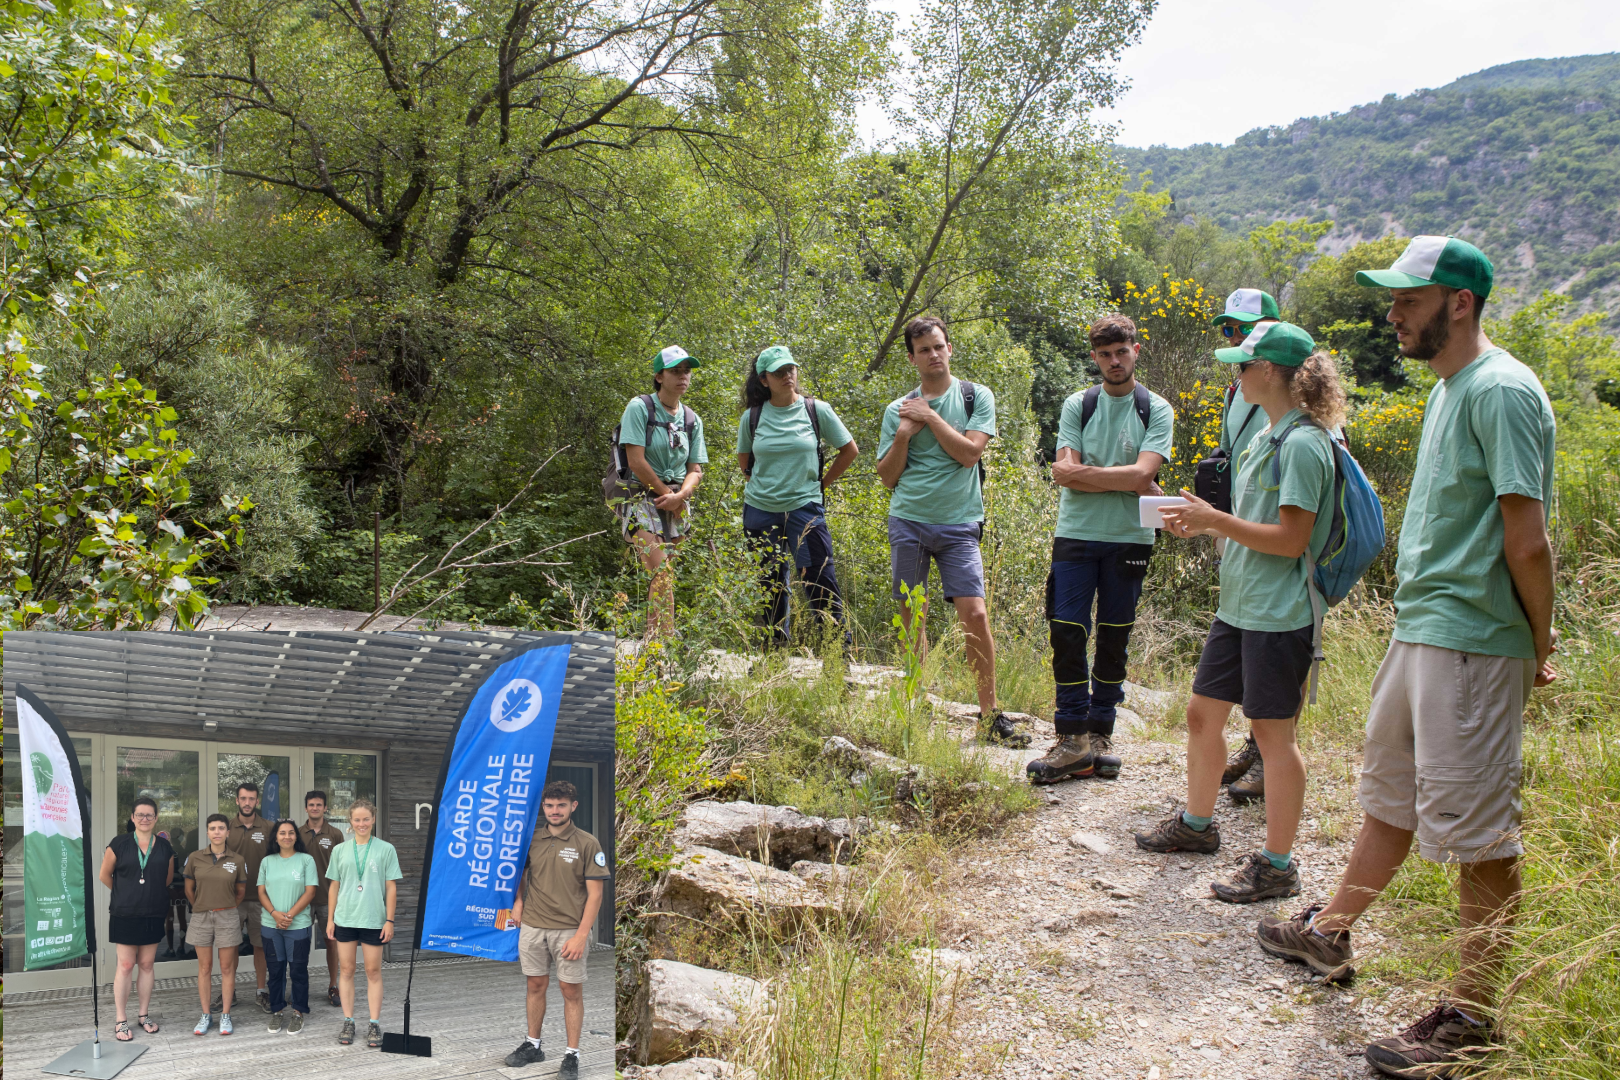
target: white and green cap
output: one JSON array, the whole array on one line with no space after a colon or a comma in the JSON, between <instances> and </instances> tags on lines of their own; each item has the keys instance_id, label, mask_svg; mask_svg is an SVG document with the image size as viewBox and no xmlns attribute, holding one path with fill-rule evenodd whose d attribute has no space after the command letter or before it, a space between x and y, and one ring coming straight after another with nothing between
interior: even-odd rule
<instances>
[{"instance_id":1,"label":"white and green cap","mask_svg":"<svg viewBox=\"0 0 1620 1080\"><path fill-rule=\"evenodd\" d=\"M1493 286L1494 272L1492 263L1477 247L1455 236L1415 236L1389 269L1361 271L1356 274L1357 283L1368 287L1415 288L1437 284L1460 290L1467 289L1482 300L1488 298Z\"/></svg>"},{"instance_id":2,"label":"white and green cap","mask_svg":"<svg viewBox=\"0 0 1620 1080\"><path fill-rule=\"evenodd\" d=\"M1255 328L1241 345L1214 350L1216 359L1224 363L1235 364L1253 360L1263 360L1283 366L1298 367L1316 351L1316 344L1308 332L1293 324L1284 322L1272 322Z\"/></svg>"},{"instance_id":3,"label":"white and green cap","mask_svg":"<svg viewBox=\"0 0 1620 1080\"><path fill-rule=\"evenodd\" d=\"M1280 319L1280 311L1275 298L1263 290L1248 288L1238 288L1227 297L1224 312L1210 320L1217 326L1224 318L1250 324L1265 318Z\"/></svg>"},{"instance_id":4,"label":"white and green cap","mask_svg":"<svg viewBox=\"0 0 1620 1080\"><path fill-rule=\"evenodd\" d=\"M654 374L676 367L683 363L690 363L693 368L700 367L700 362L691 356L681 347L672 345L665 348L655 355L652 361L652 369Z\"/></svg>"},{"instance_id":5,"label":"white and green cap","mask_svg":"<svg viewBox=\"0 0 1620 1080\"><path fill-rule=\"evenodd\" d=\"M784 345L773 345L762 351L758 356L755 363L756 372L762 375L768 372L773 372L787 366L795 366L796 362L789 348Z\"/></svg>"}]
</instances>

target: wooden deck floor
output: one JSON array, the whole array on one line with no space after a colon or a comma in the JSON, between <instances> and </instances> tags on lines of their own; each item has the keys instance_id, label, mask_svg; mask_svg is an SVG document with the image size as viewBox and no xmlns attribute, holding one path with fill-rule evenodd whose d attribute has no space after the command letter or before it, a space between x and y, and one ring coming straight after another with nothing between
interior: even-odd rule
<instances>
[{"instance_id":1,"label":"wooden deck floor","mask_svg":"<svg viewBox=\"0 0 1620 1080\"><path fill-rule=\"evenodd\" d=\"M432 1037L433 1058L384 1054L363 1045L364 1027L360 1025L360 1042L346 1048L336 1043L341 1011L315 998L316 984L325 989L322 975L312 977L312 1015L300 1035L269 1034L266 1014L252 1003L253 975L239 973L234 1035L221 1037L216 1026L203 1038L191 1034L200 1011L194 978L160 980L151 1003L163 1029L151 1037L136 1027L136 1041L149 1049L120 1075L120 1080L201 1080L218 1077L233 1080L435 1080L452 1077L470 1080L542 1080L555 1075L565 1043L561 997L553 982L541 1039L548 1060L523 1069L507 1069L501 1062L524 1036L524 981L517 964L469 960L417 965L412 993L412 1034ZM12 1078L44 1076L40 1068L91 1033L91 1004L87 991L5 995L5 1071ZM581 1042L580 1080L602 1080L614 1074L614 964L611 950L594 948L589 956L584 1033ZM386 966L382 1023L385 1032L400 1031L407 966ZM115 1016L109 985L101 991L101 1038L111 1041ZM363 978L357 981L357 1016L365 1016ZM131 993L132 1023L136 999Z\"/></svg>"}]
</instances>

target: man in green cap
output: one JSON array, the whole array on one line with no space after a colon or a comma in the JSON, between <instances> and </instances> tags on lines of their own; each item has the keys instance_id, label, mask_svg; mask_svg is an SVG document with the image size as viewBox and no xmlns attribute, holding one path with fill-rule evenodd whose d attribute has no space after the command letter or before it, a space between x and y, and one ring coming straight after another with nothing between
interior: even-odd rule
<instances>
[{"instance_id":1,"label":"man in green cap","mask_svg":"<svg viewBox=\"0 0 1620 1080\"><path fill-rule=\"evenodd\" d=\"M1426 404L1419 451L1399 541L1394 639L1372 686L1359 797L1365 817L1344 878L1328 906L1311 906L1288 921L1267 916L1258 928L1262 949L1338 978L1351 970L1350 926L1391 881L1416 839L1423 858L1459 865L1461 957L1451 996L1401 1034L1369 1044L1365 1055L1378 1070L1393 1076L1452 1076L1482 1060L1494 1038L1495 987L1520 891L1521 721L1531 688L1553 682L1553 559L1545 525L1554 483L1555 419L1537 376L1481 332L1480 313L1492 287L1493 267L1482 251L1455 237L1418 236L1389 269L1359 272L1359 283L1391 290L1390 321L1403 356L1426 361L1439 379Z\"/></svg>"},{"instance_id":2,"label":"man in green cap","mask_svg":"<svg viewBox=\"0 0 1620 1080\"><path fill-rule=\"evenodd\" d=\"M1234 379L1227 390L1220 419L1218 452L1227 459L1235 477L1238 456L1258 432L1268 426L1268 419L1260 406L1244 399L1240 379ZM1276 299L1264 290L1240 287L1228 295L1222 314L1213 317L1212 322L1232 347L1241 347L1252 331L1261 323L1280 320L1280 311ZM1235 802L1247 802L1264 796L1264 764L1252 727L1243 745L1228 761L1220 781ZM1225 537L1215 537L1217 556L1224 554Z\"/></svg>"}]
</instances>

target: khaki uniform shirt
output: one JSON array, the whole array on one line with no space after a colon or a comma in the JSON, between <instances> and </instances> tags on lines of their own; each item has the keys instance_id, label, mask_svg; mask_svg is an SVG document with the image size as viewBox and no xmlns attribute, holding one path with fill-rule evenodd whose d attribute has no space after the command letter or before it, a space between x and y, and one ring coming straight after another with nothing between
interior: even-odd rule
<instances>
[{"instance_id":1,"label":"khaki uniform shirt","mask_svg":"<svg viewBox=\"0 0 1620 1080\"><path fill-rule=\"evenodd\" d=\"M323 820L322 828L318 832L310 828L308 819L299 829L306 851L314 859L321 884L310 906L322 910L328 907L329 898L326 883L328 867L333 849L345 840L341 830L331 824L329 820Z\"/></svg>"},{"instance_id":2,"label":"khaki uniform shirt","mask_svg":"<svg viewBox=\"0 0 1620 1080\"><path fill-rule=\"evenodd\" d=\"M246 861L247 881L257 883L259 864L264 858L277 850L273 834L273 824L256 812L248 826L241 824L239 816L232 816L230 831L226 840L226 848L239 852ZM256 890L249 898L257 903Z\"/></svg>"},{"instance_id":3,"label":"khaki uniform shirt","mask_svg":"<svg viewBox=\"0 0 1620 1080\"><path fill-rule=\"evenodd\" d=\"M185 877L195 882L195 899L192 906L194 911L206 911L237 908L238 904L235 886L248 881L244 855L228 846L223 855L215 856L210 849L197 850L188 858L184 873Z\"/></svg>"},{"instance_id":4,"label":"khaki uniform shirt","mask_svg":"<svg viewBox=\"0 0 1620 1080\"><path fill-rule=\"evenodd\" d=\"M586 880L606 880L610 875L606 858L596 838L571 824L561 836L554 836L543 825L531 843L524 879L522 924L535 928L577 930L583 917L587 898Z\"/></svg>"}]
</instances>

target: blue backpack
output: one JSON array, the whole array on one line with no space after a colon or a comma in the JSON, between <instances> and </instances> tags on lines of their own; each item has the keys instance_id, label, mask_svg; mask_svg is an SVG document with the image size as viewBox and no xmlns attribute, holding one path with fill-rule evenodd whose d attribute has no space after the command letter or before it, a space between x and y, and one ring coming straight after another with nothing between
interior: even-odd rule
<instances>
[{"instance_id":1,"label":"blue backpack","mask_svg":"<svg viewBox=\"0 0 1620 1080\"><path fill-rule=\"evenodd\" d=\"M1304 556L1313 615L1313 661L1310 674L1309 702L1315 704L1318 665L1325 659L1322 649L1322 629L1325 607L1334 606L1346 597L1384 547L1386 540L1384 516L1380 499L1339 433L1328 433L1334 456L1335 472L1332 495L1332 517L1327 539L1313 566L1308 549ZM1307 420L1299 420L1273 438L1272 480L1280 485L1280 448L1294 429Z\"/></svg>"}]
</instances>

